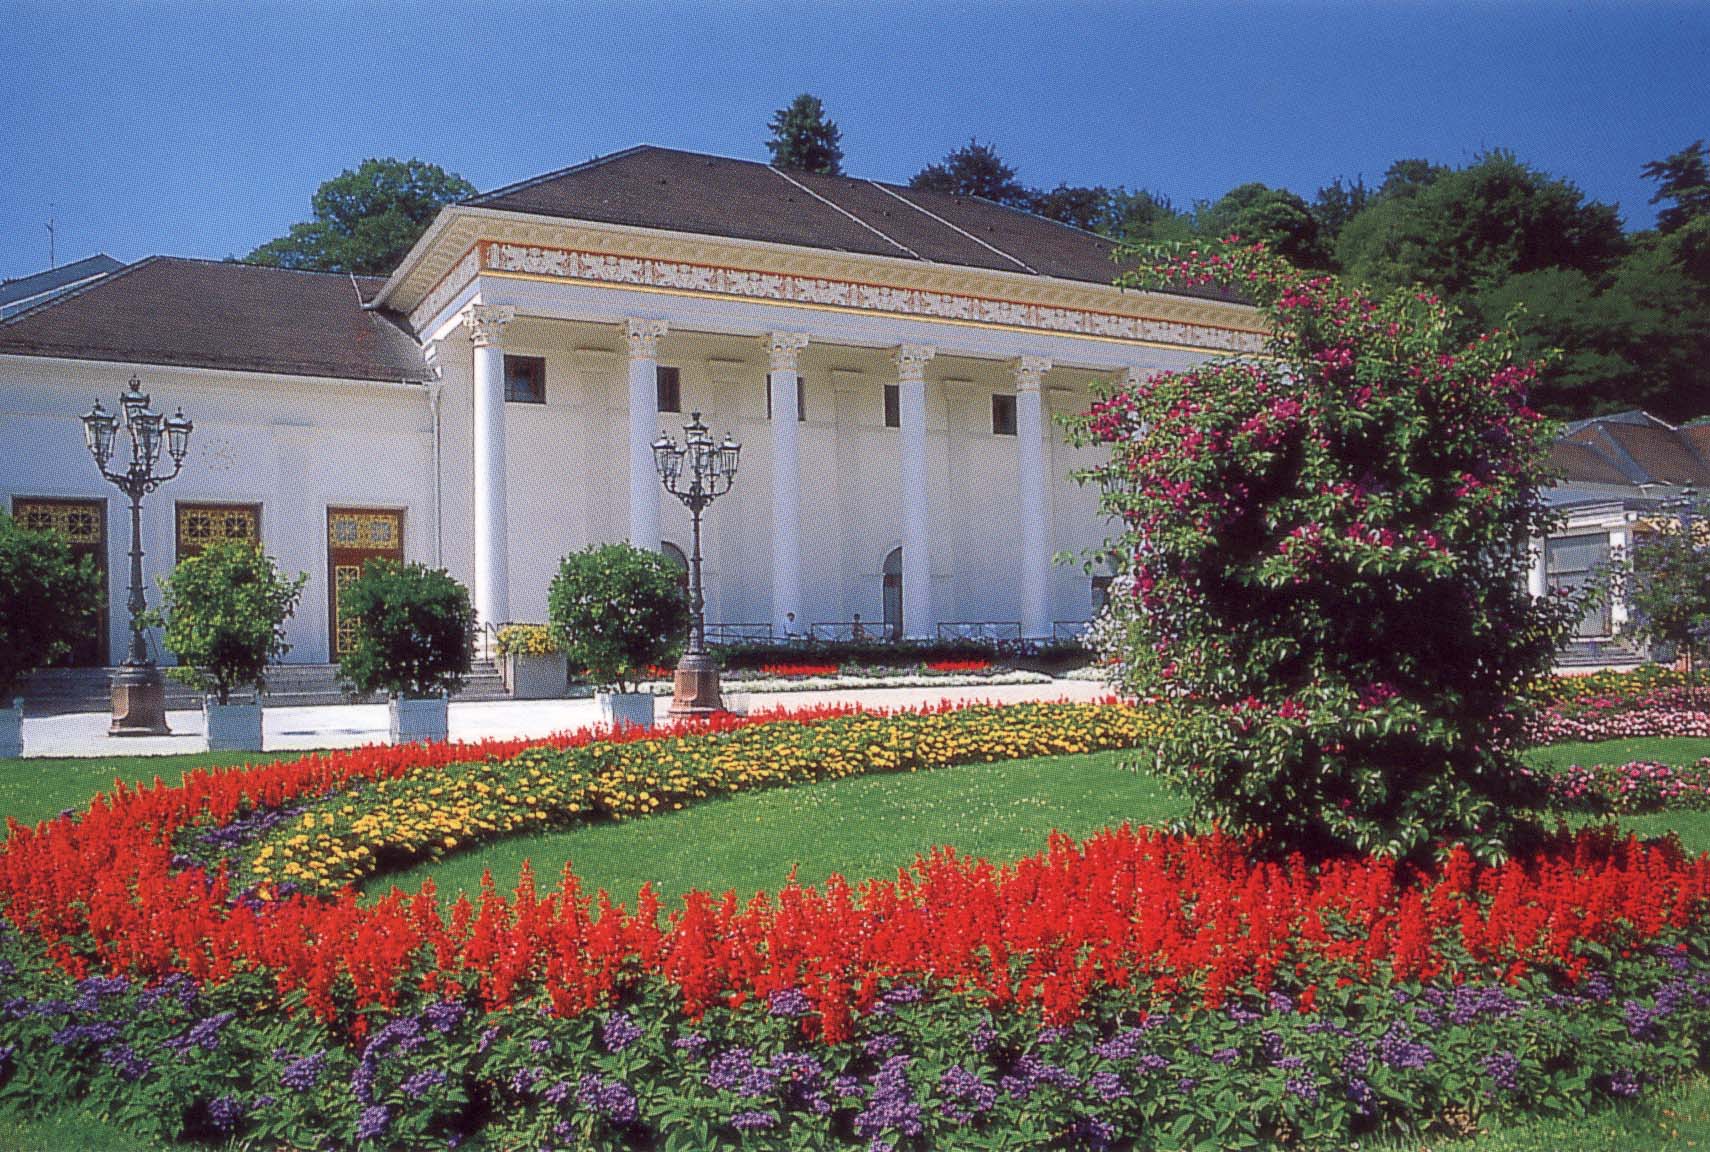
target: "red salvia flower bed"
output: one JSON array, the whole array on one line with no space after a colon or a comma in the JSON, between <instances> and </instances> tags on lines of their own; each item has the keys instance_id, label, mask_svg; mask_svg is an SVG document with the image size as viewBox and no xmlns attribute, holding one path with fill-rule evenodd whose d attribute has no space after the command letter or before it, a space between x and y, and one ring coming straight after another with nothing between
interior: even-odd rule
<instances>
[{"instance_id":1,"label":"red salvia flower bed","mask_svg":"<svg viewBox=\"0 0 1710 1152\"><path fill-rule=\"evenodd\" d=\"M1547 966L1573 980L1585 968L1584 945L1627 946L1698 921L1710 910L1710 855L1691 859L1673 841L1649 844L1587 830L1528 860L1485 868L1457 848L1429 875L1403 875L1392 863L1364 858L1317 865L1257 860L1246 842L1220 836L1188 837L1125 827L1076 842L1057 835L1043 854L1003 867L940 850L891 881L787 888L746 902L694 892L667 918L646 888L633 911L585 894L568 871L556 891L540 896L527 873L508 897L492 888L442 910L431 887L364 905L348 890L334 899L231 900L225 878L171 867L170 835L204 809L227 821L246 804L273 804L418 765L515 752L524 742L360 750L238 770L193 773L180 787L120 788L82 815L27 828L14 823L0 859L0 899L12 924L40 939L65 971L155 975L177 970L217 983L248 967L270 971L281 994L300 992L312 1012L333 1020L370 1006L392 1007L409 987L473 992L492 1010L542 989L560 1012L575 1013L611 1002L623 983L651 973L674 984L688 1013L798 987L817 1009L803 1024L837 1042L889 980L924 980L998 1004L1039 1005L1054 1023L1074 1018L1095 988L1137 985L1164 996L1188 989L1214 1005L1233 992L1335 976L1365 982L1498 974L1517 980L1530 966ZM786 720L753 718L722 724L813 722L815 713ZM560 737L554 743L639 736Z\"/></svg>"},{"instance_id":2,"label":"red salvia flower bed","mask_svg":"<svg viewBox=\"0 0 1710 1152\"><path fill-rule=\"evenodd\" d=\"M764 676L781 678L802 677L831 677L839 674L839 664L824 662L796 662L794 663L773 663L763 665L760 670Z\"/></svg>"},{"instance_id":3,"label":"red salvia flower bed","mask_svg":"<svg viewBox=\"0 0 1710 1152\"><path fill-rule=\"evenodd\" d=\"M927 662L925 666L930 671L942 673L983 673L991 670L991 661L982 659L946 659Z\"/></svg>"}]
</instances>

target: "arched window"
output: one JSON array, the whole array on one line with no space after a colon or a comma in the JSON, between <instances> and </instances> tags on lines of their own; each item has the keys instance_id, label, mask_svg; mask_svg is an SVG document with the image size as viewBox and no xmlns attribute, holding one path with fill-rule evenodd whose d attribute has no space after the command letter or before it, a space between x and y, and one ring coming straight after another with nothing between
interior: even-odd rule
<instances>
[{"instance_id":1,"label":"arched window","mask_svg":"<svg viewBox=\"0 0 1710 1152\"><path fill-rule=\"evenodd\" d=\"M668 541L663 541L660 548L661 553L672 565L678 569L678 585L686 591L689 586L689 569L687 557L683 550L677 545Z\"/></svg>"},{"instance_id":2,"label":"arched window","mask_svg":"<svg viewBox=\"0 0 1710 1152\"><path fill-rule=\"evenodd\" d=\"M885 558L882 566L883 582L883 609L885 634L888 639L901 640L903 633L902 602L902 549L898 547L890 551Z\"/></svg>"}]
</instances>

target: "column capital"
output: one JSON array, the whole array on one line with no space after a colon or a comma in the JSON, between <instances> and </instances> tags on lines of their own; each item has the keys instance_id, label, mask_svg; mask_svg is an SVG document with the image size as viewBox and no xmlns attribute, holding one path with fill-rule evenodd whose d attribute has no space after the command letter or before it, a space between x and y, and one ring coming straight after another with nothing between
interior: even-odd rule
<instances>
[{"instance_id":1,"label":"column capital","mask_svg":"<svg viewBox=\"0 0 1710 1152\"><path fill-rule=\"evenodd\" d=\"M1018 392L1038 392L1041 386L1042 376L1052 368L1052 360L1047 357L1024 355L1011 360L1011 365L1015 378L1015 387Z\"/></svg>"},{"instance_id":2,"label":"column capital","mask_svg":"<svg viewBox=\"0 0 1710 1152\"><path fill-rule=\"evenodd\" d=\"M799 352L810 342L806 333L772 332L761 337L760 342L767 351L769 358L769 372L796 372Z\"/></svg>"},{"instance_id":3,"label":"column capital","mask_svg":"<svg viewBox=\"0 0 1710 1152\"><path fill-rule=\"evenodd\" d=\"M619 327L626 340L628 356L631 360L642 359L657 360L658 340L668 331L668 322L661 319L628 318Z\"/></svg>"},{"instance_id":4,"label":"column capital","mask_svg":"<svg viewBox=\"0 0 1710 1152\"><path fill-rule=\"evenodd\" d=\"M900 382L919 382L924 380L925 365L936 355L936 348L930 345L918 344L901 344L894 350L893 357Z\"/></svg>"},{"instance_id":5,"label":"column capital","mask_svg":"<svg viewBox=\"0 0 1710 1152\"><path fill-rule=\"evenodd\" d=\"M471 342L476 347L494 346L500 343L504 326L515 318L515 307L499 305L471 304L463 310L462 317Z\"/></svg>"}]
</instances>

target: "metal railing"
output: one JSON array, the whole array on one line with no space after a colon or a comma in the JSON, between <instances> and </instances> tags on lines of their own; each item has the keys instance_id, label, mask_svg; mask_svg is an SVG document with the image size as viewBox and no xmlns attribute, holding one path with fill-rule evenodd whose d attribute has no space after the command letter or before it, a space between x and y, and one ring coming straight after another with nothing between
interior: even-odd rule
<instances>
[{"instance_id":1,"label":"metal railing","mask_svg":"<svg viewBox=\"0 0 1710 1152\"><path fill-rule=\"evenodd\" d=\"M940 623L937 627L937 637L939 641L960 640L995 644L1022 640L1022 624L1017 621L952 621Z\"/></svg>"},{"instance_id":2,"label":"metal railing","mask_svg":"<svg viewBox=\"0 0 1710 1152\"><path fill-rule=\"evenodd\" d=\"M772 643L777 640L769 623L716 623L708 622L705 626L706 643L710 647L755 643L759 644Z\"/></svg>"},{"instance_id":3,"label":"metal railing","mask_svg":"<svg viewBox=\"0 0 1710 1152\"><path fill-rule=\"evenodd\" d=\"M843 622L816 622L810 625L808 636L813 641L835 643L879 643L891 641L893 637L882 622L876 623L863 620Z\"/></svg>"},{"instance_id":4,"label":"metal railing","mask_svg":"<svg viewBox=\"0 0 1710 1152\"><path fill-rule=\"evenodd\" d=\"M1083 640L1092 623L1089 619L1078 621L1053 621L1051 638L1054 643L1071 643Z\"/></svg>"}]
</instances>

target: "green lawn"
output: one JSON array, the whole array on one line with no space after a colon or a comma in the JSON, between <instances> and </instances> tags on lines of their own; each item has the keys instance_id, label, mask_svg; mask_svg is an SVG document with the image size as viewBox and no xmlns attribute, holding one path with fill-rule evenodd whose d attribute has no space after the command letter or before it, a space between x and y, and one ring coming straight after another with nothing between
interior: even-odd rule
<instances>
[{"instance_id":1,"label":"green lawn","mask_svg":"<svg viewBox=\"0 0 1710 1152\"><path fill-rule=\"evenodd\" d=\"M819 883L834 870L853 879L888 875L927 847L942 844L998 860L1036 852L1052 828L1077 836L1126 820L1158 823L1181 809L1151 776L1122 768L1123 755L1110 753L994 765L972 765L912 775L876 776L742 796L647 820L583 827L510 840L393 876L371 887L413 886L431 874L443 892L475 889L484 867L508 885L526 858L545 885L569 859L585 882L629 899L643 881L652 881L667 900L691 887L747 892L779 885L793 866L805 883ZM1701 1077L1637 1106L1611 1109L1586 1122L1536 1121L1505 1127L1464 1140L1386 1141L1367 1146L1390 1152L1619 1152L1629 1149L1710 1149L1710 1082ZM173 779L187 767L242 762L245 756L190 756L81 760L0 761L0 812L33 821L82 804L115 779ZM0 1149L139 1149L144 1145L75 1106L56 1116L30 1123L0 1114ZM1710 755L1710 739L1620 741L1534 750L1527 758L1541 767L1654 759L1685 764ZM1710 813L1675 813L1629 819L1626 824L1646 835L1675 830L1691 850L1710 850Z\"/></svg>"}]
</instances>

